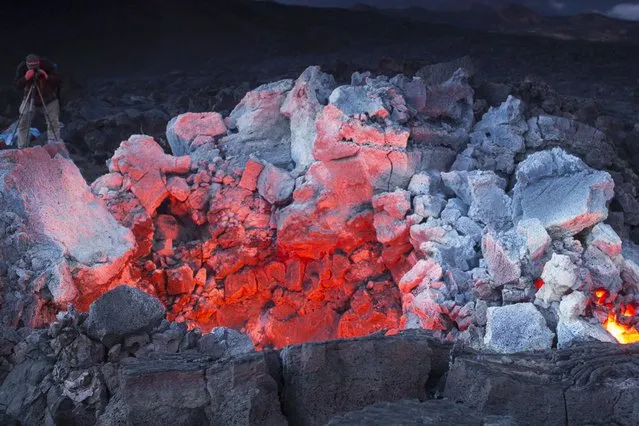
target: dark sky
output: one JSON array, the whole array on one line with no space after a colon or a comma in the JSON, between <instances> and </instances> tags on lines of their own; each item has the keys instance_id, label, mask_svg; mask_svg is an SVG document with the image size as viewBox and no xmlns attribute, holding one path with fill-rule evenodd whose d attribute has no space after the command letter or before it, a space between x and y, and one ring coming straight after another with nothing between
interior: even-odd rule
<instances>
[{"instance_id":1,"label":"dark sky","mask_svg":"<svg viewBox=\"0 0 639 426\"><path fill-rule=\"evenodd\" d=\"M340 7L348 7L358 3L368 4L377 7L391 8L396 7L420 6L435 9L461 9L469 7L471 3L480 3L499 6L499 4L516 3L522 4L542 14L572 14L593 11L623 19L639 20L639 2L612 0L495 0L276 0L281 3L315 6Z\"/></svg>"}]
</instances>

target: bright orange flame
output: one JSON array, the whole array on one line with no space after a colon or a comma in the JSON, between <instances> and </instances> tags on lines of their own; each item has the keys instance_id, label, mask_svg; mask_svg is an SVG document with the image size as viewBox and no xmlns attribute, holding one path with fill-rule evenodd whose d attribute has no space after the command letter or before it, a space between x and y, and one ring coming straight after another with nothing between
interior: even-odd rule
<instances>
[{"instance_id":1,"label":"bright orange flame","mask_svg":"<svg viewBox=\"0 0 639 426\"><path fill-rule=\"evenodd\" d=\"M636 315L636 307L633 305L626 305L622 311L622 315L627 317L631 317Z\"/></svg>"},{"instance_id":2,"label":"bright orange flame","mask_svg":"<svg viewBox=\"0 0 639 426\"><path fill-rule=\"evenodd\" d=\"M639 341L639 332L633 327L628 325L620 324L617 321L616 315L613 313L609 313L607 320L603 323L609 333L614 336L617 341L622 344L627 344L634 343Z\"/></svg>"}]
</instances>

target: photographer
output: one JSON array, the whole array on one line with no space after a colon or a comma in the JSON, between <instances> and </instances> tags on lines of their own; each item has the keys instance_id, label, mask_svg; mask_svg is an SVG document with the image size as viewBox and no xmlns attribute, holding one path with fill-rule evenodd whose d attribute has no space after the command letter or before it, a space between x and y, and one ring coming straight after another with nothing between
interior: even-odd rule
<instances>
[{"instance_id":1,"label":"photographer","mask_svg":"<svg viewBox=\"0 0 639 426\"><path fill-rule=\"evenodd\" d=\"M60 129L59 116L60 112L59 97L59 91L60 79L56 72L54 63L30 53L23 62L17 67L15 82L17 88L24 90L24 97L19 110L21 117L18 127L18 148L26 148L29 144L29 128L35 112L39 111L44 113L47 126L47 134L49 142L60 140Z\"/></svg>"}]
</instances>

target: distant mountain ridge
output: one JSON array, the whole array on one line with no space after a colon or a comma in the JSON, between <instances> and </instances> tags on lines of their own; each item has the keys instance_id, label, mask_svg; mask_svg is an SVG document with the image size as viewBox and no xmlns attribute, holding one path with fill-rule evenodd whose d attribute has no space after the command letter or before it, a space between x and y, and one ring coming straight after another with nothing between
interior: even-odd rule
<instances>
[{"instance_id":1,"label":"distant mountain ridge","mask_svg":"<svg viewBox=\"0 0 639 426\"><path fill-rule=\"evenodd\" d=\"M404 9L378 9L379 12L389 16L417 21L449 25L461 28L500 33L526 35L534 35L569 40L580 40L600 42L624 42L639 43L639 22L618 19L602 14L591 12L561 16L547 16L539 14L530 8L520 4L506 4L501 7L492 7L482 3L473 3L468 8L452 11L435 10L417 6Z\"/></svg>"}]
</instances>

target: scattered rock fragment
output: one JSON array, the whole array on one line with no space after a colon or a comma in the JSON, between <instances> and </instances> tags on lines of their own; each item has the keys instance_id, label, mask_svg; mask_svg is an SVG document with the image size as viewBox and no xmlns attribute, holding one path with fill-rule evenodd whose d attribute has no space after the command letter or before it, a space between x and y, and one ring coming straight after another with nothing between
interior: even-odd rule
<instances>
[{"instance_id":1,"label":"scattered rock fragment","mask_svg":"<svg viewBox=\"0 0 639 426\"><path fill-rule=\"evenodd\" d=\"M544 318L532 303L521 303L500 307L488 307L486 333L484 341L487 348L501 353L514 353L549 349L552 345L554 334L547 326Z\"/></svg>"}]
</instances>

